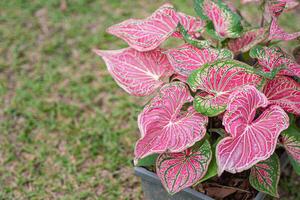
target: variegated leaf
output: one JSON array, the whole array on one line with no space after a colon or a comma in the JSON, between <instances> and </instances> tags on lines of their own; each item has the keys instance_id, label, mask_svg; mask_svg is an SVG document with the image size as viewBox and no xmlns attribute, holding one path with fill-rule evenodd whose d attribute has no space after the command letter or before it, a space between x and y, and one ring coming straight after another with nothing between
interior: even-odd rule
<instances>
[{"instance_id":1,"label":"variegated leaf","mask_svg":"<svg viewBox=\"0 0 300 200\"><path fill-rule=\"evenodd\" d=\"M221 175L223 171L227 171L231 173L237 173L248 169L259 162L268 159L274 152L279 134L289 126L289 120L288 116L281 107L274 105L267 108L259 117L255 119L256 113L256 109L260 107L265 107L268 105L268 101L264 94L259 91L253 86L246 86L241 89L231 94L229 104L223 118L223 123L226 131L231 135L221 140L217 146L216 150L216 154L218 166L218 174Z\"/></svg>"},{"instance_id":2,"label":"variegated leaf","mask_svg":"<svg viewBox=\"0 0 300 200\"><path fill-rule=\"evenodd\" d=\"M267 8L269 11L271 15L272 16L277 17L281 15L281 14L284 10L286 6L286 4L285 0L270 0L266 2L267 6Z\"/></svg>"},{"instance_id":3,"label":"variegated leaf","mask_svg":"<svg viewBox=\"0 0 300 200\"><path fill-rule=\"evenodd\" d=\"M271 104L275 104L280 106L287 112L293 113L297 115L300 115L300 84L295 81L291 78L284 76L277 76L274 80L269 80L265 86L263 91L266 96Z\"/></svg>"},{"instance_id":4,"label":"variegated leaf","mask_svg":"<svg viewBox=\"0 0 300 200\"><path fill-rule=\"evenodd\" d=\"M147 51L152 50L156 48L163 42L172 35L176 37L179 37L178 33L176 33L176 28L179 22L191 33L195 33L204 27L205 23L191 16L186 15L182 13L177 13L171 4L164 4L149 17L145 19L130 19L122 22L118 24L112 26L107 29L108 33L112 34L122 39L128 43L131 47L139 51Z\"/></svg>"},{"instance_id":5,"label":"variegated leaf","mask_svg":"<svg viewBox=\"0 0 300 200\"><path fill-rule=\"evenodd\" d=\"M251 172L249 177L249 181L252 186L253 187L257 190L264 193L268 194L272 196L277 197L279 196L277 190L278 183L280 178L280 164L278 156L275 153L268 159L260 162L255 165L251 168Z\"/></svg>"},{"instance_id":6,"label":"variegated leaf","mask_svg":"<svg viewBox=\"0 0 300 200\"><path fill-rule=\"evenodd\" d=\"M220 59L232 59L233 55L229 50L225 49L220 49L209 48L199 49L193 46L188 44L185 44L177 48L171 49L165 52L168 58L170 63L173 67L176 72L184 76L189 76L192 71L199 68L203 65Z\"/></svg>"},{"instance_id":7,"label":"variegated leaf","mask_svg":"<svg viewBox=\"0 0 300 200\"><path fill-rule=\"evenodd\" d=\"M206 132L206 125L208 121L208 118L199 114L191 107L189 107L186 112L181 110L182 106L187 102L191 102L193 99L189 92L189 91L185 84L180 82L173 82L173 83L166 85L160 90L160 94L153 99L152 100L149 105L147 105L139 116L138 119L139 128L142 136L137 142L135 150L135 156L137 160L153 153L174 152L180 152L193 145L197 141L203 138Z\"/></svg>"},{"instance_id":8,"label":"variegated leaf","mask_svg":"<svg viewBox=\"0 0 300 200\"><path fill-rule=\"evenodd\" d=\"M240 37L235 39L231 39L228 43L228 48L235 53L244 52L246 52L259 43L266 39L267 35L267 30L266 32L265 28L258 28L246 32Z\"/></svg>"},{"instance_id":9,"label":"variegated leaf","mask_svg":"<svg viewBox=\"0 0 300 200\"><path fill-rule=\"evenodd\" d=\"M156 167L157 174L161 181L163 185L170 194L174 194L185 188L192 186L194 184L206 174L209 164L211 160L212 156L211 148L209 142L206 140L200 147L194 148L190 148L182 152L176 153L164 153L159 156L157 160Z\"/></svg>"},{"instance_id":10,"label":"variegated leaf","mask_svg":"<svg viewBox=\"0 0 300 200\"><path fill-rule=\"evenodd\" d=\"M228 98L231 93L236 90L240 87L247 85L257 85L261 82L262 78L254 73L252 67L244 63L239 62L234 60L228 60L224 61L217 61L209 65L205 65L201 68L194 71L189 77L188 82L192 90L195 91L199 89L203 91L195 97L194 102L194 108L199 112L205 115L210 116L215 116L225 111L226 107L228 103Z\"/></svg>"},{"instance_id":11,"label":"variegated leaf","mask_svg":"<svg viewBox=\"0 0 300 200\"><path fill-rule=\"evenodd\" d=\"M282 143L289 156L296 162L300 165L300 129L295 123L294 117L293 119L292 117L291 122L289 128L281 133L282 137L281 139L281 143Z\"/></svg>"},{"instance_id":12,"label":"variegated leaf","mask_svg":"<svg viewBox=\"0 0 300 200\"><path fill-rule=\"evenodd\" d=\"M221 1L213 0L195 0L195 10L198 15L203 19L206 20L210 20L213 24L216 32L220 38L235 38L239 37L243 29L240 20L241 20L239 15L232 11L226 4Z\"/></svg>"},{"instance_id":13,"label":"variegated leaf","mask_svg":"<svg viewBox=\"0 0 300 200\"><path fill-rule=\"evenodd\" d=\"M269 40L282 40L286 41L295 39L300 37L300 31L298 32L292 33L288 33L286 32L279 26L277 18L273 17L273 19L271 23L269 34Z\"/></svg>"},{"instance_id":14,"label":"variegated leaf","mask_svg":"<svg viewBox=\"0 0 300 200\"><path fill-rule=\"evenodd\" d=\"M250 54L249 55L253 58L257 58L258 60L259 65L262 66L262 70L267 73L269 73L276 69L282 68L278 74L281 75L296 76L300 76L300 65L297 63L295 61L292 57L285 52L279 47L275 46L270 47L266 47L256 46L250 50Z\"/></svg>"},{"instance_id":15,"label":"variegated leaf","mask_svg":"<svg viewBox=\"0 0 300 200\"><path fill-rule=\"evenodd\" d=\"M195 38L197 37L197 34L199 34L203 31L206 24L205 21L204 21L200 19L196 19L196 18L185 14L181 12L178 12L177 15L179 19L179 23L184 27L188 34ZM178 31L172 35L173 37L182 38L182 36L180 32Z\"/></svg>"},{"instance_id":16,"label":"variegated leaf","mask_svg":"<svg viewBox=\"0 0 300 200\"><path fill-rule=\"evenodd\" d=\"M121 87L130 94L137 96L146 96L151 94L165 83L161 80L165 77L169 77L173 72L172 68L166 56L162 53L161 49L157 49L152 51L144 52L140 52L131 48L124 48L126 49L106 51L100 50L95 50L95 53L102 57L106 64L109 72L117 83Z\"/></svg>"}]
</instances>

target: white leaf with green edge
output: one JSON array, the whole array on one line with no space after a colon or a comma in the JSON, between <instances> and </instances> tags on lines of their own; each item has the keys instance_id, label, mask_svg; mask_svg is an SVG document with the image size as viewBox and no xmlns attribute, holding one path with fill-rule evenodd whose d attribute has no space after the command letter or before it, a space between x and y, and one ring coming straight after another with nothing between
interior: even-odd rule
<instances>
[{"instance_id":1,"label":"white leaf with green edge","mask_svg":"<svg viewBox=\"0 0 300 200\"><path fill-rule=\"evenodd\" d=\"M151 166L155 166L156 160L159 155L160 154L154 154L150 155L146 157L139 160L138 161L135 165L136 166L142 166L146 167Z\"/></svg>"},{"instance_id":2,"label":"white leaf with green edge","mask_svg":"<svg viewBox=\"0 0 300 200\"><path fill-rule=\"evenodd\" d=\"M277 188L280 177L280 162L278 157L275 153L268 159L260 162L253 166L250 173L249 180L250 184L257 190L275 197L279 197L278 193Z\"/></svg>"},{"instance_id":3,"label":"white leaf with green edge","mask_svg":"<svg viewBox=\"0 0 300 200\"><path fill-rule=\"evenodd\" d=\"M196 95L194 99L194 107L196 111L210 117L215 116L225 111L226 107L228 103L228 98L231 93L241 87L247 85L253 85L257 86L262 82L262 77L254 73L254 69L250 66L244 63L234 60L227 60L223 61L217 61L211 64L204 65L203 67L192 72L189 77L188 82L192 90L195 91L198 89L202 91Z\"/></svg>"},{"instance_id":4,"label":"white leaf with green edge","mask_svg":"<svg viewBox=\"0 0 300 200\"><path fill-rule=\"evenodd\" d=\"M164 153L159 156L157 160L156 169L157 174L166 190L171 194L174 194L184 189L193 185L206 174L208 167L212 157L211 147L208 141L206 139L201 146L196 145L193 147L187 149L182 152L174 153Z\"/></svg>"},{"instance_id":5,"label":"white leaf with green edge","mask_svg":"<svg viewBox=\"0 0 300 200\"><path fill-rule=\"evenodd\" d=\"M292 159L300 165L300 128L296 125L294 117L291 114L290 116L290 124L289 128L281 133L282 137L281 140L280 140L288 154Z\"/></svg>"},{"instance_id":6,"label":"white leaf with green edge","mask_svg":"<svg viewBox=\"0 0 300 200\"><path fill-rule=\"evenodd\" d=\"M241 24L241 20L239 15L231 10L224 2L215 0L194 0L196 13L204 20L206 20L211 21L217 34L220 38L235 38L239 37L242 32L243 28ZM212 25L208 25L209 28Z\"/></svg>"}]
</instances>

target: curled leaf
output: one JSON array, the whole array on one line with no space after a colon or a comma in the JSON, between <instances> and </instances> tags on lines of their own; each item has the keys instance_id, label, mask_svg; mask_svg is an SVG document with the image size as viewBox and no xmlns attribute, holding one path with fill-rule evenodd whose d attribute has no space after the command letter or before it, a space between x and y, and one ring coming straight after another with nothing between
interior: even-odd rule
<instances>
[{"instance_id":1,"label":"curled leaf","mask_svg":"<svg viewBox=\"0 0 300 200\"><path fill-rule=\"evenodd\" d=\"M271 104L279 105L281 107L287 112L293 113L297 115L300 115L300 84L295 81L291 78L284 76L277 76L274 80L269 80L265 86L263 91L266 96Z\"/></svg>"},{"instance_id":2,"label":"curled leaf","mask_svg":"<svg viewBox=\"0 0 300 200\"><path fill-rule=\"evenodd\" d=\"M180 152L193 145L197 141L203 138L206 132L206 125L208 121L208 118L199 114L190 106L186 111L181 111L182 106L186 103L192 101L193 99L189 92L188 88L182 82L173 82L173 83L166 85L160 90L160 94L153 99L144 109L138 118L138 123L142 138L138 140L135 150L135 156L137 160L153 153L174 152Z\"/></svg>"},{"instance_id":3,"label":"curled leaf","mask_svg":"<svg viewBox=\"0 0 300 200\"><path fill-rule=\"evenodd\" d=\"M259 91L253 86L246 86L241 89L231 94L229 104L223 118L223 124L226 130L231 135L221 140L217 146L216 151L216 155L218 166L218 174L221 175L224 170L225 170L231 173L237 173L248 169L259 162L267 159L272 155L276 147L277 140L279 133L288 128L289 122L288 116L281 107L274 105L267 108L259 117L255 119L256 109L260 107L265 107L268 105L268 101L264 94Z\"/></svg>"},{"instance_id":4,"label":"curled leaf","mask_svg":"<svg viewBox=\"0 0 300 200\"><path fill-rule=\"evenodd\" d=\"M220 59L229 59L233 58L233 55L229 50L225 49L220 49L209 48L199 49L193 46L188 44L185 44L181 46L180 47L171 49L165 52L168 58L170 63L176 72L184 76L189 76L192 71L199 68L203 65Z\"/></svg>"},{"instance_id":5,"label":"curled leaf","mask_svg":"<svg viewBox=\"0 0 300 200\"><path fill-rule=\"evenodd\" d=\"M295 61L292 57L285 52L279 47L275 46L270 47L266 47L256 46L250 50L250 54L249 55L253 58L257 58L258 60L258 64L262 67L262 71L269 73L273 71L273 70L280 69L279 73L277 74L281 75L296 76L300 76L300 65L297 63Z\"/></svg>"},{"instance_id":6,"label":"curled leaf","mask_svg":"<svg viewBox=\"0 0 300 200\"><path fill-rule=\"evenodd\" d=\"M212 157L211 147L207 139L200 147L196 148L190 148L182 152L174 153L164 153L159 156L156 163L157 174L161 181L163 185L170 194L174 194L178 192L183 189L193 185L205 175Z\"/></svg>"},{"instance_id":7,"label":"curled leaf","mask_svg":"<svg viewBox=\"0 0 300 200\"><path fill-rule=\"evenodd\" d=\"M280 164L278 156L275 153L268 159L260 162L255 165L251 168L251 172L249 177L249 181L252 186L257 190L275 197L279 197L277 190L278 183L280 178Z\"/></svg>"},{"instance_id":8,"label":"curled leaf","mask_svg":"<svg viewBox=\"0 0 300 200\"><path fill-rule=\"evenodd\" d=\"M234 60L228 60L224 61L217 61L211 64L206 65L201 68L194 71L189 77L188 82L192 90L195 91L198 89L203 91L197 95L194 100L194 108L199 112L205 115L210 116L215 116L225 111L229 99L228 98L231 93L241 87L247 85L257 85L261 82L262 78L254 73L253 68L244 63L239 62Z\"/></svg>"},{"instance_id":9,"label":"curled leaf","mask_svg":"<svg viewBox=\"0 0 300 200\"><path fill-rule=\"evenodd\" d=\"M157 89L163 85L164 83L162 79L171 75L173 72L172 68L165 54L163 54L161 49L157 49L152 51L144 52L139 52L131 48L124 48L126 49L106 51L100 50L95 50L95 53L102 57L106 64L109 72L120 87L130 94L137 96L146 96L151 94Z\"/></svg>"},{"instance_id":10,"label":"curled leaf","mask_svg":"<svg viewBox=\"0 0 300 200\"><path fill-rule=\"evenodd\" d=\"M288 33L286 32L279 26L277 18L273 18L272 22L271 23L269 34L269 40L282 40L287 41L291 40L296 39L299 37L300 37L300 31L298 32L292 33Z\"/></svg>"},{"instance_id":11,"label":"curled leaf","mask_svg":"<svg viewBox=\"0 0 300 200\"><path fill-rule=\"evenodd\" d=\"M241 20L239 15L231 10L226 4L221 1L211 0L195 0L195 10L198 15L204 20L208 20L212 22L214 26L214 28L216 32L220 38L235 38L239 37L243 29L240 20Z\"/></svg>"}]
</instances>

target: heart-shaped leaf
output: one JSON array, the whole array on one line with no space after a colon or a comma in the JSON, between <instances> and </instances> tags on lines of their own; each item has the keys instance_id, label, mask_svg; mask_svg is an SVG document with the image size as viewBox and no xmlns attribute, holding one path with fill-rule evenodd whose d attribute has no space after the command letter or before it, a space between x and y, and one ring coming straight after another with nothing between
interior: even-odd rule
<instances>
[{"instance_id":1,"label":"heart-shaped leaf","mask_svg":"<svg viewBox=\"0 0 300 200\"><path fill-rule=\"evenodd\" d=\"M267 36L267 32L265 28L256 28L258 29L253 29L244 33L243 34L241 37L235 39L231 39L228 43L228 48L235 53L242 52L246 52L259 43L266 39Z\"/></svg>"},{"instance_id":2,"label":"heart-shaped leaf","mask_svg":"<svg viewBox=\"0 0 300 200\"><path fill-rule=\"evenodd\" d=\"M199 49L189 44L185 44L181 46L180 47L171 49L165 52L168 58L170 63L176 72L184 76L189 76L192 71L199 68L203 65L220 59L232 59L233 55L229 50L225 49L220 49L209 48Z\"/></svg>"},{"instance_id":3,"label":"heart-shaped leaf","mask_svg":"<svg viewBox=\"0 0 300 200\"><path fill-rule=\"evenodd\" d=\"M176 28L179 22L191 33L193 33L199 30L204 27L204 21L197 20L193 17L186 15L182 13L177 13L171 4L164 4L149 17L145 19L130 19L110 27L107 30L107 32L116 36L122 39L128 43L131 47L139 51L147 51L152 50L156 48L163 42L172 35L176 37L180 36L176 33Z\"/></svg>"},{"instance_id":4,"label":"heart-shaped leaf","mask_svg":"<svg viewBox=\"0 0 300 200\"><path fill-rule=\"evenodd\" d=\"M208 20L212 22L214 26L214 28L216 32L220 38L235 38L239 37L243 29L241 25L240 18L240 16L231 10L226 4L221 1L213 0L195 0L195 10L198 15L204 20Z\"/></svg>"},{"instance_id":5,"label":"heart-shaped leaf","mask_svg":"<svg viewBox=\"0 0 300 200\"><path fill-rule=\"evenodd\" d=\"M291 78L284 76L277 76L274 80L269 80L265 86L263 91L266 96L271 104L275 104L281 106L286 112L290 112L296 114L296 115L300 115L300 84L295 81Z\"/></svg>"},{"instance_id":6,"label":"heart-shaped leaf","mask_svg":"<svg viewBox=\"0 0 300 200\"><path fill-rule=\"evenodd\" d=\"M161 181L163 185L170 194L174 194L178 192L183 189L193 185L206 174L209 164L211 160L212 156L211 148L209 142L206 140L200 147L196 148L190 148L182 152L176 153L165 153L160 155L157 160L156 164L157 174Z\"/></svg>"},{"instance_id":7,"label":"heart-shaped leaf","mask_svg":"<svg viewBox=\"0 0 300 200\"><path fill-rule=\"evenodd\" d=\"M277 18L273 18L272 22L271 23L269 34L269 40L282 40L287 41L295 39L299 37L300 37L300 31L298 32L292 33L288 33L286 32L279 26Z\"/></svg>"},{"instance_id":8,"label":"heart-shaped leaf","mask_svg":"<svg viewBox=\"0 0 300 200\"><path fill-rule=\"evenodd\" d=\"M247 85L257 85L261 83L262 78L254 73L252 67L244 63L239 62L234 60L228 60L224 61L217 61L209 65L205 65L201 68L194 71L189 77L188 82L192 90L195 91L199 89L203 91L195 97L194 102L194 108L199 112L205 115L210 116L215 116L225 111L226 107L228 103L228 98L231 93L239 88L239 87Z\"/></svg>"},{"instance_id":9,"label":"heart-shaped leaf","mask_svg":"<svg viewBox=\"0 0 300 200\"><path fill-rule=\"evenodd\" d=\"M218 174L221 175L224 170L233 173L241 172L250 168L258 162L268 159L273 153L275 149L278 137L280 132L288 128L289 122L288 116L281 107L274 105L267 108L259 117L255 119L256 113L256 109L260 107L265 107L268 105L268 101L264 94L259 91L253 86L246 86L241 89L231 94L229 104L223 118L223 124L226 130L231 135L221 140L217 146L216 151L217 162L219 167Z\"/></svg>"},{"instance_id":10,"label":"heart-shaped leaf","mask_svg":"<svg viewBox=\"0 0 300 200\"><path fill-rule=\"evenodd\" d=\"M161 80L165 77L169 77L173 72L172 68L165 54L163 54L161 49L157 49L152 51L146 52L139 52L131 48L124 48L126 49L106 51L100 50L95 50L95 53L102 57L105 62L107 66L108 70L114 79L124 90L130 94L137 96L146 96L151 94L165 83Z\"/></svg>"},{"instance_id":11,"label":"heart-shaped leaf","mask_svg":"<svg viewBox=\"0 0 300 200\"><path fill-rule=\"evenodd\" d=\"M257 190L275 197L279 197L277 190L278 183L280 178L280 164L278 156L275 153L268 159L260 162L255 165L251 168L251 172L249 177L249 181L252 186L253 187Z\"/></svg>"},{"instance_id":12,"label":"heart-shaped leaf","mask_svg":"<svg viewBox=\"0 0 300 200\"><path fill-rule=\"evenodd\" d=\"M276 69L282 68L278 74L281 75L295 76L299 76L300 78L300 65L297 63L295 61L292 57L285 52L279 47L275 46L270 47L266 47L256 46L250 50L250 54L249 55L253 58L257 58L258 60L259 65L262 66L262 71L269 73Z\"/></svg>"},{"instance_id":13,"label":"heart-shaped leaf","mask_svg":"<svg viewBox=\"0 0 300 200\"><path fill-rule=\"evenodd\" d=\"M142 138L138 140L135 150L135 156L137 160L153 153L174 152L180 152L193 145L197 141L203 138L206 132L206 125L208 121L208 118L198 113L190 106L186 111L181 110L183 105L187 102L191 102L193 99L186 85L180 82L173 82L173 83L166 85L160 90L160 94L153 99L148 106L146 106L138 118L138 123Z\"/></svg>"}]
</instances>

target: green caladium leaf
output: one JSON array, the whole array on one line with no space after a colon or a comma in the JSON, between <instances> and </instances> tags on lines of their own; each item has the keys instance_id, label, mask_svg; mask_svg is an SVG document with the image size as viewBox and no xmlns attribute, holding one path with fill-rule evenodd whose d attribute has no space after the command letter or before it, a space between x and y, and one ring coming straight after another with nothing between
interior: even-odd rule
<instances>
[{"instance_id":1,"label":"green caladium leaf","mask_svg":"<svg viewBox=\"0 0 300 200\"><path fill-rule=\"evenodd\" d=\"M275 197L278 197L277 186L279 181L280 175L280 162L278 157L275 153L268 159L260 162L255 165L251 168L251 172L249 178L250 184L257 190Z\"/></svg>"},{"instance_id":2,"label":"green caladium leaf","mask_svg":"<svg viewBox=\"0 0 300 200\"><path fill-rule=\"evenodd\" d=\"M204 115L212 117L224 112L228 103L230 94L235 91L239 88L246 85L253 85L257 86L261 83L262 79L260 76L254 73L254 69L250 66L244 63L238 61L232 60L220 60L210 64L204 65L199 69L193 71L189 77L188 82L193 92L200 88L201 92L197 94L194 99L194 107L196 111Z\"/></svg>"},{"instance_id":3,"label":"green caladium leaf","mask_svg":"<svg viewBox=\"0 0 300 200\"><path fill-rule=\"evenodd\" d=\"M231 10L225 3L220 0L194 0L195 8L196 13L204 20L206 20L212 23L216 32L220 38L235 38L239 37L243 29L243 28L241 24L241 19L239 15Z\"/></svg>"},{"instance_id":4,"label":"green caladium leaf","mask_svg":"<svg viewBox=\"0 0 300 200\"><path fill-rule=\"evenodd\" d=\"M300 164L291 157L289 155L289 159L292 166L297 175L299 175L300 177Z\"/></svg>"},{"instance_id":5,"label":"green caladium leaf","mask_svg":"<svg viewBox=\"0 0 300 200\"><path fill-rule=\"evenodd\" d=\"M177 27L183 38L187 43L192 45L200 49L209 47L211 44L211 42L207 40L198 40L192 37L184 27L184 26L179 23Z\"/></svg>"},{"instance_id":6,"label":"green caladium leaf","mask_svg":"<svg viewBox=\"0 0 300 200\"><path fill-rule=\"evenodd\" d=\"M300 164L300 128L296 125L294 116L292 115L290 115L290 124L289 128L282 132L281 135L282 135L281 142L291 159L293 160L294 164L293 166L296 166L297 169L296 162L299 166Z\"/></svg>"},{"instance_id":7,"label":"green caladium leaf","mask_svg":"<svg viewBox=\"0 0 300 200\"><path fill-rule=\"evenodd\" d=\"M150 155L146 157L139 160L138 161L135 165L136 166L144 166L142 167L154 166L157 158L160 155L158 154L153 154L151 155Z\"/></svg>"}]
</instances>

